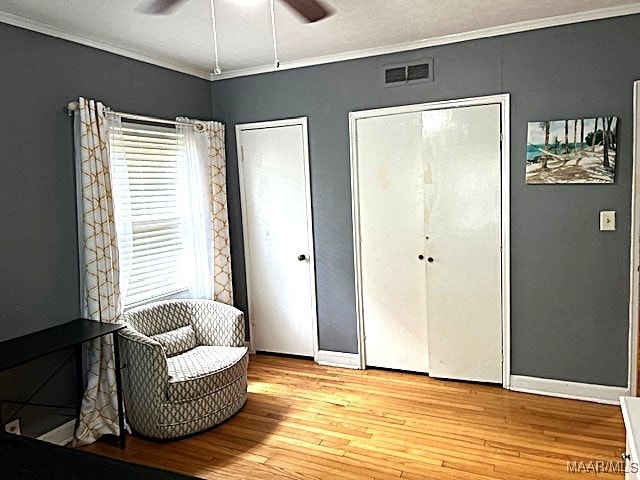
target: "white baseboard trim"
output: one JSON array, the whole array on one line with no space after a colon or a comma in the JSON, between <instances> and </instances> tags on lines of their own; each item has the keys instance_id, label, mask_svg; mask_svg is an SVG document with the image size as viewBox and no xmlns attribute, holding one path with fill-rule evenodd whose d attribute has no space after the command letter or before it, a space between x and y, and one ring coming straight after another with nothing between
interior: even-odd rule
<instances>
[{"instance_id":1,"label":"white baseboard trim","mask_svg":"<svg viewBox=\"0 0 640 480\"><path fill-rule=\"evenodd\" d=\"M359 354L320 350L318 350L316 359L317 363L324 366L329 366L356 369L360 368Z\"/></svg>"},{"instance_id":2,"label":"white baseboard trim","mask_svg":"<svg viewBox=\"0 0 640 480\"><path fill-rule=\"evenodd\" d=\"M75 419L67 422L57 427L52 430L41 435L37 439L50 443L63 446L71 442L73 438L76 420Z\"/></svg>"},{"instance_id":3,"label":"white baseboard trim","mask_svg":"<svg viewBox=\"0 0 640 480\"><path fill-rule=\"evenodd\" d=\"M514 391L565 398L589 401L600 403L619 405L619 396L629 396L629 389L624 387L619 387L564 381L526 376L515 375L511 375L509 389Z\"/></svg>"}]
</instances>

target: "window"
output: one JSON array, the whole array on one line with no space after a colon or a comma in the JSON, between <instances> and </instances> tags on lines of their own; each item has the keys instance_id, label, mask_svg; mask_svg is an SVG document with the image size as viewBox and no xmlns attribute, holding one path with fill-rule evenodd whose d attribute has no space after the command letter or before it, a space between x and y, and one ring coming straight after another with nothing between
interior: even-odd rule
<instances>
[{"instance_id":1,"label":"window","mask_svg":"<svg viewBox=\"0 0 640 480\"><path fill-rule=\"evenodd\" d=\"M130 221L131 234L120 236L120 252L128 278L128 288L124 278L125 309L152 300L188 291L189 284L185 267L189 262L186 257L188 244L189 222L185 217L184 201L186 185L180 173L181 139L174 129L154 126L149 126L122 122L122 128L111 137L111 148L125 155L119 155L121 174L115 183L114 199L117 207Z\"/></svg>"}]
</instances>

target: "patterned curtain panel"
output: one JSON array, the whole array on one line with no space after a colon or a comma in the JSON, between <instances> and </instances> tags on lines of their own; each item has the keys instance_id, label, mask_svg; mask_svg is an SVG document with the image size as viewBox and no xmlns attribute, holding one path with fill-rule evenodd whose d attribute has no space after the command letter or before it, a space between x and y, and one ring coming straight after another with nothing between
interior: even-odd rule
<instances>
[{"instance_id":1,"label":"patterned curtain panel","mask_svg":"<svg viewBox=\"0 0 640 480\"><path fill-rule=\"evenodd\" d=\"M209 167L211 182L211 189L210 204L212 219L213 248L214 252L213 263L213 299L233 306L233 295L229 230L227 203L225 141L225 125L219 122L206 122L209 145Z\"/></svg>"},{"instance_id":2,"label":"patterned curtain panel","mask_svg":"<svg viewBox=\"0 0 640 480\"><path fill-rule=\"evenodd\" d=\"M101 103L81 98L75 116L75 132L79 227L79 236L83 316L108 323L114 323L119 319L121 312L119 284L119 264L114 212L108 143L108 130L104 107ZM108 336L91 342L88 353L86 389L82 402L79 424L75 434L75 444L84 445L92 443L102 435L119 433L113 347L112 338Z\"/></svg>"}]
</instances>

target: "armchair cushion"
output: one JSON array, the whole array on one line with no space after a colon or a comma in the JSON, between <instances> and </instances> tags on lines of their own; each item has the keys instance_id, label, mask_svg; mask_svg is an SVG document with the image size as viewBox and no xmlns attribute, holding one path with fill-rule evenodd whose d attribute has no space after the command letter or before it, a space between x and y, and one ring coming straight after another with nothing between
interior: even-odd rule
<instances>
[{"instance_id":1,"label":"armchair cushion","mask_svg":"<svg viewBox=\"0 0 640 480\"><path fill-rule=\"evenodd\" d=\"M149 337L161 344L167 357L171 357L182 353L197 347L197 340L196 335L191 325L189 325Z\"/></svg>"},{"instance_id":2,"label":"armchair cushion","mask_svg":"<svg viewBox=\"0 0 640 480\"><path fill-rule=\"evenodd\" d=\"M192 400L223 388L235 382L246 375L246 364L248 360L246 347L199 346L182 354L167 359L167 364L169 376L168 392L168 401L173 402Z\"/></svg>"},{"instance_id":3,"label":"armchair cushion","mask_svg":"<svg viewBox=\"0 0 640 480\"><path fill-rule=\"evenodd\" d=\"M126 322L134 326L137 331L149 337L177 329L192 324L193 301L177 301L162 301L137 307L126 311L124 315Z\"/></svg>"}]
</instances>

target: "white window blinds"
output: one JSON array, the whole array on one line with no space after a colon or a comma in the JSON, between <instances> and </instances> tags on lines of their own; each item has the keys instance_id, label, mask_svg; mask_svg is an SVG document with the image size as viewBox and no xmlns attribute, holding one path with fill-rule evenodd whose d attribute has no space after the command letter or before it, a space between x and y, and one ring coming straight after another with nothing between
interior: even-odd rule
<instances>
[{"instance_id":1,"label":"white window blinds","mask_svg":"<svg viewBox=\"0 0 640 480\"><path fill-rule=\"evenodd\" d=\"M112 147L124 154L120 157L126 164L126 180L116 182L116 198L127 198L131 209L127 213L131 220L131 234L126 244L121 244L121 255L125 256L129 281L125 297L125 308L189 290L185 272L185 231L184 206L185 186L179 167L181 139L174 129L162 127L123 123L121 131L111 137Z\"/></svg>"}]
</instances>

